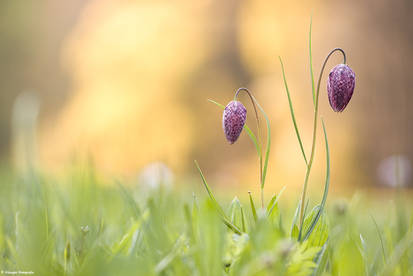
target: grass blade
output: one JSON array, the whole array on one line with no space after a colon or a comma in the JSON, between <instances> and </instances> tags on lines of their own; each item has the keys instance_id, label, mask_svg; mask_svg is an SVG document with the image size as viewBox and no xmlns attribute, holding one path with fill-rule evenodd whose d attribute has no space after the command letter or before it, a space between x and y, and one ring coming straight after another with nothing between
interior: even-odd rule
<instances>
[{"instance_id":1,"label":"grass blade","mask_svg":"<svg viewBox=\"0 0 413 276\"><path fill-rule=\"evenodd\" d=\"M131 249L132 248L135 241L134 237L137 233L141 226L149 217L149 212L147 209L142 215L142 217L135 221L131 227L129 229L124 235L119 242L115 243L112 248L112 254L113 254L112 258L117 254L122 252L125 254L129 254Z\"/></svg>"},{"instance_id":2,"label":"grass blade","mask_svg":"<svg viewBox=\"0 0 413 276\"><path fill-rule=\"evenodd\" d=\"M270 201L271 205L269 204L267 209L268 215L269 216L270 216L279 200L279 199L284 191L285 189L285 185L280 191L278 195L279 196L274 196L273 199L275 199Z\"/></svg>"},{"instance_id":3,"label":"grass blade","mask_svg":"<svg viewBox=\"0 0 413 276\"><path fill-rule=\"evenodd\" d=\"M299 201L296 209L294 215L292 222L291 229L290 231L291 237L294 237L293 233L295 229L293 228L297 228L297 239L298 237L298 228L297 223L300 210L301 206L301 201Z\"/></svg>"},{"instance_id":4,"label":"grass blade","mask_svg":"<svg viewBox=\"0 0 413 276\"><path fill-rule=\"evenodd\" d=\"M220 215L225 216L225 214L223 210L218 203L215 198L202 172L202 171L199 166L198 162L195 159L195 164L199 172L202 179L202 181L207 192L210 198L214 204L217 210L220 214Z\"/></svg>"},{"instance_id":5,"label":"grass blade","mask_svg":"<svg viewBox=\"0 0 413 276\"><path fill-rule=\"evenodd\" d=\"M254 220L257 221L257 214L254 202L252 198L251 192L249 190L248 195L249 193L249 199L250 203L253 216Z\"/></svg>"},{"instance_id":6,"label":"grass blade","mask_svg":"<svg viewBox=\"0 0 413 276\"><path fill-rule=\"evenodd\" d=\"M208 101L215 104L223 109L225 109L225 106L211 99L208 99Z\"/></svg>"},{"instance_id":7,"label":"grass blade","mask_svg":"<svg viewBox=\"0 0 413 276\"><path fill-rule=\"evenodd\" d=\"M296 134L301 150L302 154L306 164L307 165L308 163L303 146L303 145L299 132L295 117L295 115L293 107L292 102L289 91L288 85L286 80L284 68L283 63L281 59L281 57L279 57L280 62L282 70L283 78L287 95L289 104L290 111Z\"/></svg>"},{"instance_id":8,"label":"grass blade","mask_svg":"<svg viewBox=\"0 0 413 276\"><path fill-rule=\"evenodd\" d=\"M324 133L326 152L326 177L324 191L322 200L321 204L321 208L323 209L325 205L327 198L329 189L330 179L330 154L329 150L328 139L324 122L323 118L322 120L323 132Z\"/></svg>"},{"instance_id":9,"label":"grass blade","mask_svg":"<svg viewBox=\"0 0 413 276\"><path fill-rule=\"evenodd\" d=\"M267 207L266 209L268 215L269 212L271 208L272 210L272 208L277 197L276 193L275 195L274 193L270 200L268 204L267 203Z\"/></svg>"},{"instance_id":10,"label":"grass blade","mask_svg":"<svg viewBox=\"0 0 413 276\"><path fill-rule=\"evenodd\" d=\"M251 96L262 113L266 121L267 133L266 149L265 154L263 170L262 174L262 178L261 189L263 189L265 184L266 175L268 166L269 157L271 142L271 130L269 120L267 115L264 110L253 95L251 95Z\"/></svg>"},{"instance_id":11,"label":"grass blade","mask_svg":"<svg viewBox=\"0 0 413 276\"><path fill-rule=\"evenodd\" d=\"M185 241L186 243L185 237L186 236L183 235L179 236L176 242L173 246L170 252L163 258L158 263L155 267L155 271L156 275L163 274L162 272L163 272L168 268L175 258L179 255L181 250L185 247Z\"/></svg>"},{"instance_id":12,"label":"grass blade","mask_svg":"<svg viewBox=\"0 0 413 276\"><path fill-rule=\"evenodd\" d=\"M323 129L325 141L326 151L326 177L324 191L323 196L318 213L317 214L307 232L304 237L304 240L308 239L311 233L314 229L324 209L329 189L330 179L330 155L329 151L328 140L324 122L325 121L321 120L322 122Z\"/></svg>"},{"instance_id":13,"label":"grass blade","mask_svg":"<svg viewBox=\"0 0 413 276\"><path fill-rule=\"evenodd\" d=\"M246 227L245 216L242 205L240 204L241 217L242 223L242 231L245 232L246 232Z\"/></svg>"},{"instance_id":14,"label":"grass blade","mask_svg":"<svg viewBox=\"0 0 413 276\"><path fill-rule=\"evenodd\" d=\"M259 158L262 158L261 153L261 151L260 144L259 144L255 135L252 131L248 126L246 123L244 126L244 129L254 144L255 147L258 154Z\"/></svg>"},{"instance_id":15,"label":"grass blade","mask_svg":"<svg viewBox=\"0 0 413 276\"><path fill-rule=\"evenodd\" d=\"M224 222L224 224L236 233L238 234L242 234L240 230L236 226L232 224L221 207L216 200L202 172L197 161L195 159L194 162L198 170L205 188L206 189L209 196L216 209L221 216Z\"/></svg>"},{"instance_id":16,"label":"grass blade","mask_svg":"<svg viewBox=\"0 0 413 276\"><path fill-rule=\"evenodd\" d=\"M382 252L383 260L384 265L386 262L386 256L383 240L382 235L381 235L379 227L376 221L372 215L370 215L374 223L380 240Z\"/></svg>"}]
</instances>

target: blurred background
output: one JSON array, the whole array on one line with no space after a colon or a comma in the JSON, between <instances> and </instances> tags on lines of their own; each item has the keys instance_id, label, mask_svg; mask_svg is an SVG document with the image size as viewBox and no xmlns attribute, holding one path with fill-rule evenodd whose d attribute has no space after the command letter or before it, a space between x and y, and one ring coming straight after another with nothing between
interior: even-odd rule
<instances>
[{"instance_id":1,"label":"blurred background","mask_svg":"<svg viewBox=\"0 0 413 276\"><path fill-rule=\"evenodd\" d=\"M75 160L92 160L97 169L105 174L129 177L145 177L158 168L167 172L168 177L185 178L196 174L193 159L198 160L211 184L244 192L248 189L258 192L258 164L253 145L244 132L236 144L228 145L222 130L222 110L206 100L213 99L225 105L231 100L238 87L245 86L251 90L271 118L272 142L267 189L277 191L285 185L289 194L301 188L306 168L295 136L282 79L278 56L283 58L290 90L307 155L310 151L313 113L308 51L308 34L311 15L313 19L313 63L316 77L325 57L332 48L341 47L346 51L348 63L356 73L356 88L351 102L343 113L335 113L329 108L324 77L320 93L320 114L324 118L329 136L331 156L331 189L333 193L347 194L359 189L401 185L412 186L411 165L413 158L412 133L413 108L411 110L413 80L410 66L413 60L413 2L409 0L379 1L275 1L261 0L227 1L205 0L150 1L114 0L30 1L0 1L0 161L18 171L33 167L50 172L61 171ZM325 155L322 134L319 127L317 152L310 185L322 188L325 175ZM252 106L244 94L241 98L249 111L248 124L254 128ZM343 59L337 54L327 63L327 72Z\"/></svg>"}]
</instances>

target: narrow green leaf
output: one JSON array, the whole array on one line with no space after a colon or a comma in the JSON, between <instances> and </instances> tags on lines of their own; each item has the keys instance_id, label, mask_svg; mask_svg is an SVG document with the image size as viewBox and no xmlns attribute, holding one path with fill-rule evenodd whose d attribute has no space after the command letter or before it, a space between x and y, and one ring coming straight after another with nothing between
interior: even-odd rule
<instances>
[{"instance_id":1,"label":"narrow green leaf","mask_svg":"<svg viewBox=\"0 0 413 276\"><path fill-rule=\"evenodd\" d=\"M240 202L238 198L236 197L235 196L231 203L230 208L229 215L232 223L239 228L243 229L242 231L246 232L245 231L243 225L245 223L244 221L242 207Z\"/></svg>"},{"instance_id":2,"label":"narrow green leaf","mask_svg":"<svg viewBox=\"0 0 413 276\"><path fill-rule=\"evenodd\" d=\"M291 237L296 240L298 240L299 230L297 224L293 224L291 231Z\"/></svg>"},{"instance_id":3,"label":"narrow green leaf","mask_svg":"<svg viewBox=\"0 0 413 276\"><path fill-rule=\"evenodd\" d=\"M328 140L324 122L322 118L322 120L323 132L324 134L326 150L326 177L324 189L323 196L318 213L314 220L312 224L305 235L304 240L308 239L308 238L316 225L324 209L328 194L329 189L330 177L330 155L329 151Z\"/></svg>"},{"instance_id":4,"label":"narrow green leaf","mask_svg":"<svg viewBox=\"0 0 413 276\"><path fill-rule=\"evenodd\" d=\"M200 175L205 188L214 206L220 215L224 222L224 224L236 233L241 235L241 231L236 226L232 224L221 207L216 200L202 172L197 161L195 159L194 162L197 168Z\"/></svg>"},{"instance_id":5,"label":"narrow green leaf","mask_svg":"<svg viewBox=\"0 0 413 276\"><path fill-rule=\"evenodd\" d=\"M305 236L304 241L307 241L309 246L323 246L328 239L329 231L329 227L327 223L326 217L324 212L320 213L320 209L321 209L320 205L316 205L312 210L306 218L305 218L302 229L303 233L308 233L311 226L313 228L311 236ZM314 220L318 217L318 223L314 224Z\"/></svg>"},{"instance_id":6,"label":"narrow green leaf","mask_svg":"<svg viewBox=\"0 0 413 276\"><path fill-rule=\"evenodd\" d=\"M325 184L322 201L321 204L321 209L324 209L326 202L329 190L330 178L330 154L329 150L328 139L324 121L325 120L321 119L322 123L324 136L325 140L326 154L326 177Z\"/></svg>"},{"instance_id":7,"label":"narrow green leaf","mask_svg":"<svg viewBox=\"0 0 413 276\"><path fill-rule=\"evenodd\" d=\"M288 85L286 80L284 68L283 63L281 59L281 57L279 57L280 62L282 70L283 77L287 95L289 104L290 112L295 130L296 134L301 150L304 160L307 166L308 162L305 153L303 145L298 128L295 117L294 109L292 103L292 102L289 91Z\"/></svg>"},{"instance_id":8,"label":"narrow green leaf","mask_svg":"<svg viewBox=\"0 0 413 276\"><path fill-rule=\"evenodd\" d=\"M259 144L255 135L252 131L248 126L246 123L244 126L244 129L252 141L256 149L257 153L260 159L261 157L262 159L261 153L261 149L260 144Z\"/></svg>"},{"instance_id":9,"label":"narrow green leaf","mask_svg":"<svg viewBox=\"0 0 413 276\"><path fill-rule=\"evenodd\" d=\"M130 253L130 250L133 248L134 238L133 238L135 234L140 228L143 222L144 222L148 219L149 215L149 211L147 209L143 214L141 218L134 222L134 223L125 234L121 239L120 241L115 244L112 248L112 254L115 255L119 253L119 252L123 252L125 255Z\"/></svg>"},{"instance_id":10,"label":"narrow green leaf","mask_svg":"<svg viewBox=\"0 0 413 276\"><path fill-rule=\"evenodd\" d=\"M223 109L225 109L225 106L211 99L208 99L208 101L215 104Z\"/></svg>"},{"instance_id":11,"label":"narrow green leaf","mask_svg":"<svg viewBox=\"0 0 413 276\"><path fill-rule=\"evenodd\" d=\"M247 232L246 227L246 223L245 216L242 205L240 203L241 219L242 230L245 234L246 230Z\"/></svg>"},{"instance_id":12,"label":"narrow green leaf","mask_svg":"<svg viewBox=\"0 0 413 276\"><path fill-rule=\"evenodd\" d=\"M270 123L267 115L264 110L253 95L251 95L251 96L258 107L262 113L266 121L267 133L267 137L265 154L263 170L262 177L261 189L263 189L265 184L266 176L268 165L269 157L271 142L271 132Z\"/></svg>"},{"instance_id":13,"label":"narrow green leaf","mask_svg":"<svg viewBox=\"0 0 413 276\"><path fill-rule=\"evenodd\" d=\"M384 265L386 262L386 256L383 240L380 230L376 221L372 215L370 215L374 223L380 240L382 252L383 260Z\"/></svg>"},{"instance_id":14,"label":"narrow green leaf","mask_svg":"<svg viewBox=\"0 0 413 276\"><path fill-rule=\"evenodd\" d=\"M162 259L158 263L155 267L155 271L156 275L162 274L163 271L168 268L173 261L181 252L185 246L186 240L186 239L185 235L180 235L182 236L179 236L172 248L170 252Z\"/></svg>"},{"instance_id":15,"label":"narrow green leaf","mask_svg":"<svg viewBox=\"0 0 413 276\"><path fill-rule=\"evenodd\" d=\"M279 196L274 195L272 200L270 201L271 205L269 204L267 207L268 216L270 216L274 209L276 207L279 200L279 199L284 191L285 189L285 185L280 191L278 195Z\"/></svg>"},{"instance_id":16,"label":"narrow green leaf","mask_svg":"<svg viewBox=\"0 0 413 276\"><path fill-rule=\"evenodd\" d=\"M252 196L251 192L249 190L248 195L249 193L249 199L251 207L253 217L256 222L257 220L257 214L254 202Z\"/></svg>"},{"instance_id":17,"label":"narrow green leaf","mask_svg":"<svg viewBox=\"0 0 413 276\"><path fill-rule=\"evenodd\" d=\"M130 189L125 186L119 181L116 180L116 183L119 189L121 194L125 200L125 201L129 206L133 214L135 219L139 219L139 218L142 214L141 215L141 211L137 203L133 197L131 192Z\"/></svg>"},{"instance_id":18,"label":"narrow green leaf","mask_svg":"<svg viewBox=\"0 0 413 276\"><path fill-rule=\"evenodd\" d=\"M269 214L270 208L271 210L277 197L277 196L275 193L271 198L271 199L268 204L266 210L267 208L267 214Z\"/></svg>"},{"instance_id":19,"label":"narrow green leaf","mask_svg":"<svg viewBox=\"0 0 413 276\"><path fill-rule=\"evenodd\" d=\"M215 207L220 214L220 215L224 217L225 215L224 211L223 210L218 203L215 198L202 172L202 171L199 166L198 162L195 159L195 164L198 170L205 188L206 189L209 196L215 206Z\"/></svg>"},{"instance_id":20,"label":"narrow green leaf","mask_svg":"<svg viewBox=\"0 0 413 276\"><path fill-rule=\"evenodd\" d=\"M292 222L291 229L291 237L297 239L298 237L298 229L297 222L301 206L301 201L299 201L296 209L294 215ZM296 230L293 228L297 228L297 232L296 236L292 234Z\"/></svg>"}]
</instances>

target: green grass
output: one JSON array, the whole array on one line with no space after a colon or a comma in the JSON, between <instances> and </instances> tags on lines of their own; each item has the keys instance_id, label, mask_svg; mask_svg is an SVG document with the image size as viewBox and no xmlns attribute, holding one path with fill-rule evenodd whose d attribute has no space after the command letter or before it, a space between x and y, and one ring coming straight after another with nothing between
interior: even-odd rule
<instances>
[{"instance_id":1,"label":"green grass","mask_svg":"<svg viewBox=\"0 0 413 276\"><path fill-rule=\"evenodd\" d=\"M356 197L347 203L339 202L330 204L331 208L320 219L309 240L299 243L289 229L292 218L290 204L282 197L274 197L266 210L256 209L255 219L247 196L245 202L221 200L223 214L217 213L213 202L204 193L198 193L195 197L181 190L149 190L135 186L126 186L102 180L90 169L77 169L63 177L55 178L34 175L18 176L2 172L0 179L0 269L6 271L33 271L37 275L412 275L413 271L413 219L411 210L400 204L397 208L389 202L370 205L362 198ZM223 223L221 214L239 229L241 233L237 234ZM318 212L316 207L307 217L313 216ZM308 218L304 223L305 230L312 219ZM203 185L199 182L190 185Z\"/></svg>"}]
</instances>

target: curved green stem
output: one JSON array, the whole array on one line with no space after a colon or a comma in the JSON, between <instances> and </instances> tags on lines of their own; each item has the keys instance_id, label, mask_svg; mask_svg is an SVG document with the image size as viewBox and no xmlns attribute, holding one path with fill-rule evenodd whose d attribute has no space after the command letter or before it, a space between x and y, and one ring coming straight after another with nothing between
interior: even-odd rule
<instances>
[{"instance_id":1,"label":"curved green stem","mask_svg":"<svg viewBox=\"0 0 413 276\"><path fill-rule=\"evenodd\" d=\"M262 183L263 176L262 173L262 166L263 168L262 161L262 148L260 136L260 126L258 114L254 99L252 95L248 89L246 88L240 87L236 92L234 98L235 102L237 99L237 97L240 92L243 91L247 93L252 103L254 109L256 121L257 123L257 134L258 144L260 145L259 150L259 155L258 153L259 159L259 163L260 169L259 167L260 173L260 183ZM264 207L263 204L264 200L263 199L263 193L261 190L261 197L262 207Z\"/></svg>"},{"instance_id":2,"label":"curved green stem","mask_svg":"<svg viewBox=\"0 0 413 276\"><path fill-rule=\"evenodd\" d=\"M331 55L337 51L340 51L343 55L344 60L343 63L346 63L346 56L344 51L340 48L335 48L328 54L325 60L321 69L317 85L317 88L315 98L314 122L313 129L313 133L311 153L308 163L303 188L301 199L300 218L300 229L302 228L304 219L303 213L304 209L305 199L308 183L308 181L313 162L314 158L316 141L316 135L318 119L319 96L319 91L322 77L326 64L329 59Z\"/></svg>"},{"instance_id":3,"label":"curved green stem","mask_svg":"<svg viewBox=\"0 0 413 276\"><path fill-rule=\"evenodd\" d=\"M263 109L255 98L252 94L247 88L241 87L235 92L234 100L236 100L239 93L242 91L246 92L250 98L254 108L257 124L257 133L259 148L260 152L258 154L259 158L260 170L260 178L261 198L261 205L264 209L264 192L263 192L265 181L268 163L270 148L270 129L269 120L266 114ZM265 159L263 165L262 152L262 146L260 136L260 127L257 109L256 107L258 107L262 113L266 121L267 127L267 141Z\"/></svg>"}]
</instances>

